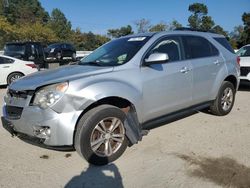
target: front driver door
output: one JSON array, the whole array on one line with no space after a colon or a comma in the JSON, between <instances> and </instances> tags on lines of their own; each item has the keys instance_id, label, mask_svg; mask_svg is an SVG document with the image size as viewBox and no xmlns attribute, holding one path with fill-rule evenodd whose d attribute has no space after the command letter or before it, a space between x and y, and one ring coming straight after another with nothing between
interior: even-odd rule
<instances>
[{"instance_id":1,"label":"front driver door","mask_svg":"<svg viewBox=\"0 0 250 188\"><path fill-rule=\"evenodd\" d=\"M148 66L144 66L141 68L143 84L143 112L144 115L143 120L144 122L179 110L187 107L191 105L192 101L192 68L190 62L182 59L182 46L179 37L172 36L174 37L166 37L159 40L151 49L146 55L145 60L151 53L168 53L169 59L166 63L158 64L153 64Z\"/></svg>"}]
</instances>

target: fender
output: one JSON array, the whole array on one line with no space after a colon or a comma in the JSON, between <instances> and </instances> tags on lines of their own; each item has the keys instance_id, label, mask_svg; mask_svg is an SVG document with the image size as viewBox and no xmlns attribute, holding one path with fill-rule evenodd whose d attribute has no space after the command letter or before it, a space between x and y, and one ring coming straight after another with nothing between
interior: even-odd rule
<instances>
[{"instance_id":1,"label":"fender","mask_svg":"<svg viewBox=\"0 0 250 188\"><path fill-rule=\"evenodd\" d=\"M89 83L88 87L84 87L80 91L68 93L67 92L60 103L56 104L52 107L55 111L59 113L63 111L64 112L68 111L69 112L76 111L74 118L71 122L72 122L72 127L76 125L79 118L84 111L91 105L99 101L108 97L117 97L122 98L128 100L132 104L130 109L128 113L126 113L127 117L124 124L126 131L126 135L130 142L130 146L136 143L141 140L143 135L147 134L147 131L142 130L140 123L142 120L141 111L137 109L141 109L141 103L142 93L137 89L131 85L125 82L118 80L103 80L101 81L99 80L94 83Z\"/></svg>"}]
</instances>

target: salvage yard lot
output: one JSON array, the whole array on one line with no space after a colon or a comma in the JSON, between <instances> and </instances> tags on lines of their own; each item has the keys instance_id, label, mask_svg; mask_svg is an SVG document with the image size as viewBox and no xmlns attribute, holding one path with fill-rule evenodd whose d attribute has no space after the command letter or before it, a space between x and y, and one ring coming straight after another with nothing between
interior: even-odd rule
<instances>
[{"instance_id":1,"label":"salvage yard lot","mask_svg":"<svg viewBox=\"0 0 250 188\"><path fill-rule=\"evenodd\" d=\"M195 114L186 118L152 130L140 143L126 150L123 156L113 163L109 165L101 167L89 166L87 162L79 157L76 152L61 152L44 149L25 143L17 138L13 138L0 126L0 187L66 187L144 187L208 187L250 187L250 104L249 100L250 94L250 86L243 86L237 94L234 108L228 116L222 117L217 117L201 112ZM3 88L0 91L0 104L2 107L4 95L7 89Z\"/></svg>"}]
</instances>

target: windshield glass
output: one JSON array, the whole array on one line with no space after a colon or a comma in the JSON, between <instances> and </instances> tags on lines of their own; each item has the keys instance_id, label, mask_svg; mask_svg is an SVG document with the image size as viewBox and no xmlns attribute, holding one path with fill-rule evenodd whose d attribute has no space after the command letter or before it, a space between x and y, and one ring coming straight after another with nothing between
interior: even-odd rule
<instances>
[{"instance_id":1,"label":"windshield glass","mask_svg":"<svg viewBox=\"0 0 250 188\"><path fill-rule=\"evenodd\" d=\"M245 57L250 56L250 46L244 46L246 47L242 47L239 51L236 52L237 55L241 57Z\"/></svg>"},{"instance_id":2,"label":"windshield glass","mask_svg":"<svg viewBox=\"0 0 250 188\"><path fill-rule=\"evenodd\" d=\"M124 64L134 57L134 56L149 39L151 37L127 37L125 38L117 39L110 42L104 45L97 49L85 58L81 60L79 64L82 65L88 64L88 65L109 66L116 66Z\"/></svg>"},{"instance_id":3,"label":"windshield glass","mask_svg":"<svg viewBox=\"0 0 250 188\"><path fill-rule=\"evenodd\" d=\"M51 49L53 48L57 48L60 47L60 44L52 44L47 47Z\"/></svg>"},{"instance_id":4,"label":"windshield glass","mask_svg":"<svg viewBox=\"0 0 250 188\"><path fill-rule=\"evenodd\" d=\"M9 44L5 45L4 49L4 53L7 54L11 54L15 53L16 54L20 54L24 55L25 53L25 44Z\"/></svg>"}]
</instances>

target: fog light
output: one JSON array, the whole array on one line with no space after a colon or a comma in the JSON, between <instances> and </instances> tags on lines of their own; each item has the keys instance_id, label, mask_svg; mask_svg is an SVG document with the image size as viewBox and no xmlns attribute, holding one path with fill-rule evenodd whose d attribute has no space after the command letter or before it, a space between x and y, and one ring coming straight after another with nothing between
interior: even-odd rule
<instances>
[{"instance_id":1,"label":"fog light","mask_svg":"<svg viewBox=\"0 0 250 188\"><path fill-rule=\"evenodd\" d=\"M39 138L47 139L50 138L51 132L49 127L45 126L35 126L34 128L33 126L33 131L35 136Z\"/></svg>"}]
</instances>

